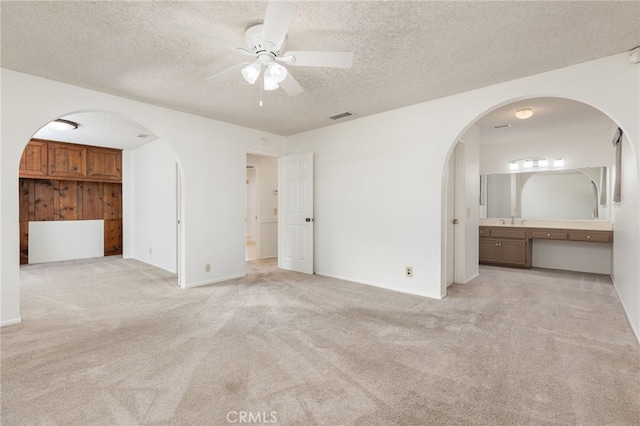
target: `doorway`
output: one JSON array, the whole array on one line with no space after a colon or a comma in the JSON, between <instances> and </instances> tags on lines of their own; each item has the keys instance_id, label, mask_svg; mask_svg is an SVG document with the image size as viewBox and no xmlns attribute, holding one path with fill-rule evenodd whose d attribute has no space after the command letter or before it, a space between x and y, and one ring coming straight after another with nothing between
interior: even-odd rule
<instances>
[{"instance_id":1,"label":"doorway","mask_svg":"<svg viewBox=\"0 0 640 426\"><path fill-rule=\"evenodd\" d=\"M246 157L246 205L245 228L245 255L246 261L258 261L277 258L278 252L278 158L270 156L248 153Z\"/></svg>"},{"instance_id":2,"label":"doorway","mask_svg":"<svg viewBox=\"0 0 640 426\"><path fill-rule=\"evenodd\" d=\"M49 181L52 190L46 206L33 207L34 214L21 215L21 220L27 224L21 227L21 256L25 258L25 263L36 263L113 255L136 259L178 275L178 284L183 277L180 246L182 238L180 227L181 207L181 170L177 156L167 141L160 139L146 127L116 113L104 111L88 111L64 115L59 120L76 123L75 129L60 131L47 124L34 134L24 153L19 169L20 181L28 182L36 170L46 176L37 176L32 191L25 192L21 185L20 200L20 211L32 211L31 204L37 204L38 196ZM27 254L37 254L37 248L51 239L36 238L43 233L30 235L27 226L44 228L43 223L50 229L72 229L61 235L63 242L56 245L75 249L70 255L60 256L59 249L52 256L27 258ZM92 240L99 251L88 251L82 247ZM90 232L78 232L76 228L95 224ZM70 243L68 235L73 235L77 238ZM37 212L45 208L47 215ZM45 229L47 238L52 231ZM35 244L28 243L27 235Z\"/></svg>"},{"instance_id":3,"label":"doorway","mask_svg":"<svg viewBox=\"0 0 640 426\"><path fill-rule=\"evenodd\" d=\"M465 144L461 140L455 146L450 154L447 166L446 178L445 227L445 288L456 282L464 282L464 258L466 241L465 236L465 228L468 209L466 205L466 177Z\"/></svg>"}]
</instances>

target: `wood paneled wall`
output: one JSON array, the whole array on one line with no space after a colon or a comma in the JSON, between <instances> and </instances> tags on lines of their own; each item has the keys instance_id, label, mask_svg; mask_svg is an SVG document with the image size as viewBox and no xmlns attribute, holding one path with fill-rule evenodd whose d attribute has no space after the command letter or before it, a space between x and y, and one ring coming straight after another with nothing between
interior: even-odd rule
<instances>
[{"instance_id":1,"label":"wood paneled wall","mask_svg":"<svg viewBox=\"0 0 640 426\"><path fill-rule=\"evenodd\" d=\"M122 254L122 183L97 182L20 178L19 183L20 249L20 264L28 264L28 221L88 220L104 219L104 247L105 255Z\"/></svg>"}]
</instances>

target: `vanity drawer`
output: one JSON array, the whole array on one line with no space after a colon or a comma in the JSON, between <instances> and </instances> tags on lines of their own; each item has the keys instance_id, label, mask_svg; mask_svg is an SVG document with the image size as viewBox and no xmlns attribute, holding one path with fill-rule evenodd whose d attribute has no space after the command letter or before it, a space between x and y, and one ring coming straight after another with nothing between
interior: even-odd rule
<instances>
[{"instance_id":1,"label":"vanity drawer","mask_svg":"<svg viewBox=\"0 0 640 426\"><path fill-rule=\"evenodd\" d=\"M606 243L610 243L612 239L610 232L599 232L595 231L593 232L581 231L569 232L569 240L576 241L595 242Z\"/></svg>"},{"instance_id":2,"label":"vanity drawer","mask_svg":"<svg viewBox=\"0 0 640 426\"><path fill-rule=\"evenodd\" d=\"M511 229L495 228L491 228L491 237L504 238L527 239L527 229Z\"/></svg>"},{"instance_id":3,"label":"vanity drawer","mask_svg":"<svg viewBox=\"0 0 640 426\"><path fill-rule=\"evenodd\" d=\"M542 239L563 240L567 240L567 232L560 232L557 230L545 230L543 229L539 230L531 229L531 238L536 239Z\"/></svg>"},{"instance_id":4,"label":"vanity drawer","mask_svg":"<svg viewBox=\"0 0 640 426\"><path fill-rule=\"evenodd\" d=\"M490 237L491 235L491 228L483 227L481 226L479 229L479 237Z\"/></svg>"}]
</instances>

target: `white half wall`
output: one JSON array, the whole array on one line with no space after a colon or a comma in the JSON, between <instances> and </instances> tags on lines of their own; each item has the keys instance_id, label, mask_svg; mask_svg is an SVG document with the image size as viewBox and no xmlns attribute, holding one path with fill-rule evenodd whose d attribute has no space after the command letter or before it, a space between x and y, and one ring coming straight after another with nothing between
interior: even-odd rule
<instances>
[{"instance_id":1,"label":"white half wall","mask_svg":"<svg viewBox=\"0 0 640 426\"><path fill-rule=\"evenodd\" d=\"M132 241L134 258L172 272L177 272L177 193L176 156L168 142L159 139L142 146L132 151L132 224L133 236Z\"/></svg>"},{"instance_id":2,"label":"white half wall","mask_svg":"<svg viewBox=\"0 0 640 426\"><path fill-rule=\"evenodd\" d=\"M100 257L104 257L104 220L73 220L71 221L36 221L29 222L28 236L29 240L29 264L33 264L68 260Z\"/></svg>"}]
</instances>

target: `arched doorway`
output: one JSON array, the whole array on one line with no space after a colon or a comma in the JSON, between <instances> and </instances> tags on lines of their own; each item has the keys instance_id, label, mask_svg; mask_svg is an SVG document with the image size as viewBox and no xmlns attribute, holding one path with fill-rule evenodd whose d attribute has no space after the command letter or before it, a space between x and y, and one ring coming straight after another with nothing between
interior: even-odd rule
<instances>
[{"instance_id":1,"label":"arched doorway","mask_svg":"<svg viewBox=\"0 0 640 426\"><path fill-rule=\"evenodd\" d=\"M172 147L144 126L120 114L107 111L85 111L62 115L59 119L76 125L70 131L59 131L46 125L36 132L31 140L36 146L36 156L23 154L21 168L28 162L32 169L36 161L42 163L40 179L27 179L21 170L20 218L21 222L21 246L38 247L38 240L33 240L36 229L57 229L63 225L68 229L82 227L82 231L75 230L62 235L65 244L53 244L49 249L50 261L101 256L95 252L79 250L60 258L60 246L71 247L84 244L88 239L104 237L104 255L114 254L139 260L178 274L177 283L181 282L180 248L182 241L180 229L181 203L180 165ZM49 189L51 199L44 201L28 191L38 192L38 187ZM97 176L98 167L110 169L115 176ZM37 212L44 203L51 218ZM92 231L86 231L89 222L98 222ZM28 251L22 247L20 255L28 260ZM48 261L46 257L31 259L35 261ZM78 241L69 241L69 236L77 236ZM67 167L67 172L57 170Z\"/></svg>"},{"instance_id":2,"label":"arched doorway","mask_svg":"<svg viewBox=\"0 0 640 426\"><path fill-rule=\"evenodd\" d=\"M464 190L468 201L464 211L471 215L468 222L473 225L465 229L465 249L461 252L456 249L455 261L470 265L477 265L478 253L478 226L488 213L487 175L514 173L509 167L519 167L519 171L579 170L590 175L592 181L598 184L598 200L601 216L592 220L610 220L615 232L620 220L627 215L623 211L633 210L637 213L638 184L637 174L626 178L626 185L630 199L623 205L614 206L610 194L616 153L610 141L619 125L601 111L589 105L565 98L551 97L533 97L504 103L490 109L468 125L458 140L464 140L466 148L473 147L466 155L467 176ZM520 224L520 210L507 210L497 220L511 221L511 217ZM516 110L531 108L534 114L530 119L515 118ZM600 273L615 275L616 270L623 270L627 267L616 266L615 260L609 264L609 271L592 271ZM635 157L630 143L623 141L627 146L626 159L635 166ZM443 218L443 254L449 249L445 235L447 224ZM444 175L443 180L443 207L449 196ZM443 277L442 292L446 293L446 261L443 261ZM614 237L614 243L609 249L609 254L622 251ZM465 277L468 283L478 272L470 268ZM623 219L626 226L639 227L630 220ZM580 267L580 262L576 262L571 268ZM534 266L551 267L543 264L538 266L534 261ZM625 168L637 170L636 166ZM590 262L584 259L583 265ZM453 148L447 159L451 158Z\"/></svg>"}]
</instances>

